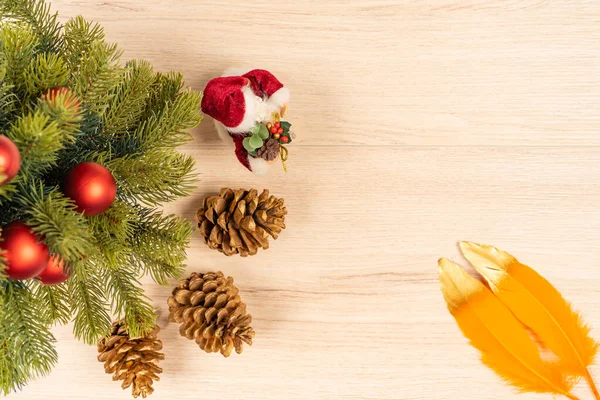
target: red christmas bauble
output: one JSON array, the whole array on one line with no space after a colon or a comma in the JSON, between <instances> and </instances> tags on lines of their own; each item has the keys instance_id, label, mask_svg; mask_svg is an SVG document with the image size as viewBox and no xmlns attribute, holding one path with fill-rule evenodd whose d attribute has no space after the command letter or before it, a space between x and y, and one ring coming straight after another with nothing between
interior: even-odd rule
<instances>
[{"instance_id":1,"label":"red christmas bauble","mask_svg":"<svg viewBox=\"0 0 600 400\"><path fill-rule=\"evenodd\" d=\"M76 203L78 211L84 213L84 215L89 216L100 214L111 206L115 198L117 189L115 180L109 170L99 164L91 162L84 162L74 167L68 172L63 185L63 192Z\"/></svg>"},{"instance_id":2,"label":"red christmas bauble","mask_svg":"<svg viewBox=\"0 0 600 400\"><path fill-rule=\"evenodd\" d=\"M31 230L28 226L21 222L17 221L8 225L3 229L2 234L3 241L0 244L0 249L4 250L4 256L6 260L7 268L5 272L10 279L21 280L32 278L36 276L46 268L49 258L49 252L47 247Z\"/></svg>"},{"instance_id":3,"label":"red christmas bauble","mask_svg":"<svg viewBox=\"0 0 600 400\"><path fill-rule=\"evenodd\" d=\"M48 101L53 101L59 94L66 96L65 106L68 108L73 108L79 111L80 105L80 101L73 92L69 89L65 87L58 86L47 90L42 94L42 99Z\"/></svg>"},{"instance_id":4,"label":"red christmas bauble","mask_svg":"<svg viewBox=\"0 0 600 400\"><path fill-rule=\"evenodd\" d=\"M7 136L0 135L0 174L5 176L4 180L0 180L0 184L6 183L13 179L17 174L20 168L21 158L20 153L16 145Z\"/></svg>"},{"instance_id":5,"label":"red christmas bauble","mask_svg":"<svg viewBox=\"0 0 600 400\"><path fill-rule=\"evenodd\" d=\"M67 280L69 276L69 274L65 272L64 263L59 255L52 255L49 260L45 269L39 274L39 278L42 283L46 285L55 285L63 282Z\"/></svg>"}]
</instances>

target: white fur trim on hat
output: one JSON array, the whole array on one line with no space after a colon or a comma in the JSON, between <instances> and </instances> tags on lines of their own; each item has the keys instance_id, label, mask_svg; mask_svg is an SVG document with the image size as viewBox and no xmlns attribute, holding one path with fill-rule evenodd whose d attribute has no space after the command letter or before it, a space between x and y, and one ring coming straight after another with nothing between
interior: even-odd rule
<instances>
[{"instance_id":1,"label":"white fur trim on hat","mask_svg":"<svg viewBox=\"0 0 600 400\"><path fill-rule=\"evenodd\" d=\"M245 111L244 116L242 122L238 126L234 127L227 127L228 131L235 133L242 133L250 131L256 124L257 105L256 98L257 98L250 87L246 86L241 89L244 97L245 105Z\"/></svg>"},{"instance_id":2,"label":"white fur trim on hat","mask_svg":"<svg viewBox=\"0 0 600 400\"><path fill-rule=\"evenodd\" d=\"M271 95L267 100L267 103L278 108L280 108L284 105L290 102L290 92L288 88L284 87L282 87Z\"/></svg>"},{"instance_id":3,"label":"white fur trim on hat","mask_svg":"<svg viewBox=\"0 0 600 400\"><path fill-rule=\"evenodd\" d=\"M249 161L252 172L257 175L262 176L266 175L269 169L269 165L264 159L260 158L248 157L248 161Z\"/></svg>"}]
</instances>

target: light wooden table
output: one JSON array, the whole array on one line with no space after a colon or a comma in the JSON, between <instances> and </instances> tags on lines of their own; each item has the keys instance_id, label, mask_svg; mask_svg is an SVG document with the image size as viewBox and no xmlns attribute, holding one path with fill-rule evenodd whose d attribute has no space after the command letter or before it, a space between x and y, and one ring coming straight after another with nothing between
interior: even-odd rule
<instances>
[{"instance_id":1,"label":"light wooden table","mask_svg":"<svg viewBox=\"0 0 600 400\"><path fill-rule=\"evenodd\" d=\"M509 250L544 274L582 311L600 339L600 3L596 0L446 0L414 1L374 0L239 0L53 0L62 20L80 13L103 24L109 39L120 43L127 57L148 58L158 70L180 69L195 90L230 65L255 66L272 70L293 90L290 118L299 137L291 149L290 174L276 170L266 179L245 172L218 138L208 117L194 133L197 140L185 149L196 157L202 180L194 196L167 208L191 218L202 197L226 186L266 188L286 199L289 209L288 228L269 250L249 259L227 258L206 248L196 236L189 251L189 271L222 270L234 277L254 318L257 341L240 356L208 355L180 336L172 324L162 331L167 360L152 399L474 399L544 399L550 396L518 396L480 363L447 312L438 287L436 260L442 255L458 259L457 240L465 239L493 244ZM60 362L52 374L29 385L14 399L128 399L131 393L122 391L96 360L96 350L73 340L70 326L56 329ZM164 314L170 289L148 284L148 293ZM600 380L600 367L592 370ZM581 399L590 398L584 388Z\"/></svg>"}]
</instances>

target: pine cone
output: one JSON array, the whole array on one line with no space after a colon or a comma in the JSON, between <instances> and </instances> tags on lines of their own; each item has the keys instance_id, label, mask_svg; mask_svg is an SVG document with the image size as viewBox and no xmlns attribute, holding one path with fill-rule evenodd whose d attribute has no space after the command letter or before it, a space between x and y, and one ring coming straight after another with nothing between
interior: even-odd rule
<instances>
[{"instance_id":1,"label":"pine cone","mask_svg":"<svg viewBox=\"0 0 600 400\"><path fill-rule=\"evenodd\" d=\"M280 145L278 141L274 139L269 139L257 152L257 156L267 161L272 161L276 159L280 154Z\"/></svg>"},{"instance_id":2,"label":"pine cone","mask_svg":"<svg viewBox=\"0 0 600 400\"><path fill-rule=\"evenodd\" d=\"M243 349L243 342L251 345L255 332L250 326L252 319L251 315L246 314L246 304L242 302L238 293L238 289L233 283L233 278L224 276L222 272L204 274L200 273L192 273L190 277L179 281L168 301L171 321L181 323L180 330L181 335L197 342L200 348L209 353L220 351L223 356L228 357L234 348L239 355Z\"/></svg>"},{"instance_id":3,"label":"pine cone","mask_svg":"<svg viewBox=\"0 0 600 400\"><path fill-rule=\"evenodd\" d=\"M135 398L141 395L144 399L155 390L151 386L154 380L158 381L162 369L157 365L159 361L164 359L164 354L159 352L162 348L162 341L157 338L158 326L146 337L136 338L131 338L122 320L113 323L110 334L99 341L98 346L98 360L104 363L106 373L114 373L113 380L123 380L121 387L125 389L132 385L132 393Z\"/></svg>"},{"instance_id":4,"label":"pine cone","mask_svg":"<svg viewBox=\"0 0 600 400\"><path fill-rule=\"evenodd\" d=\"M269 235L275 239L285 227L284 219L287 212L283 199L270 196L268 190L264 190L261 195L254 189L248 191L241 189L235 190L223 188L218 196L214 196L204 199L202 207L196 211L196 223L204 241L211 248L230 256L238 253L243 257L256 254L259 248L268 249L269 245Z\"/></svg>"}]
</instances>

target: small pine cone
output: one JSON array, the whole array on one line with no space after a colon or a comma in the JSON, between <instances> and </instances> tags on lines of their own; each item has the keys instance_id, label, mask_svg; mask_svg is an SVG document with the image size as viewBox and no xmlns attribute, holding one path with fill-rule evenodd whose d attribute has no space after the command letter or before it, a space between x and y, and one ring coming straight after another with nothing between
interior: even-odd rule
<instances>
[{"instance_id":1,"label":"small pine cone","mask_svg":"<svg viewBox=\"0 0 600 400\"><path fill-rule=\"evenodd\" d=\"M269 139L257 152L257 156L267 161L272 161L279 157L280 153L280 145L278 141L274 139Z\"/></svg>"},{"instance_id":2,"label":"small pine cone","mask_svg":"<svg viewBox=\"0 0 600 400\"><path fill-rule=\"evenodd\" d=\"M196 213L197 226L203 240L210 248L218 250L228 256L239 254L243 257L256 254L259 248L268 249L270 236L277 240L279 234L285 227L284 219L287 212L283 199L270 196L268 190L264 190L259 196L257 190L253 189L248 191L241 189L235 190L223 188L218 196L212 196L204 199L202 206Z\"/></svg>"},{"instance_id":3,"label":"small pine cone","mask_svg":"<svg viewBox=\"0 0 600 400\"><path fill-rule=\"evenodd\" d=\"M224 276L222 272L204 274L200 273L192 273L190 277L179 281L168 300L170 321L181 323L180 334L191 340L195 340L201 349L209 353L220 351L223 356L228 357L234 348L239 355L242 351L244 342L251 346L255 333L251 326L252 316L246 313L246 304L242 302L238 293L238 289L233 283L233 278Z\"/></svg>"},{"instance_id":4,"label":"small pine cone","mask_svg":"<svg viewBox=\"0 0 600 400\"><path fill-rule=\"evenodd\" d=\"M158 326L149 334L145 337L135 338L130 337L122 319L113 323L110 334L99 341L98 346L98 361L103 362L106 373L114 373L113 380L123 380L122 386L123 390L132 385L132 393L135 398L141 396L145 398L154 391L152 384L160 379L158 375L163 371L158 365L159 360L164 360L164 354L160 352L163 343L157 338Z\"/></svg>"}]
</instances>

